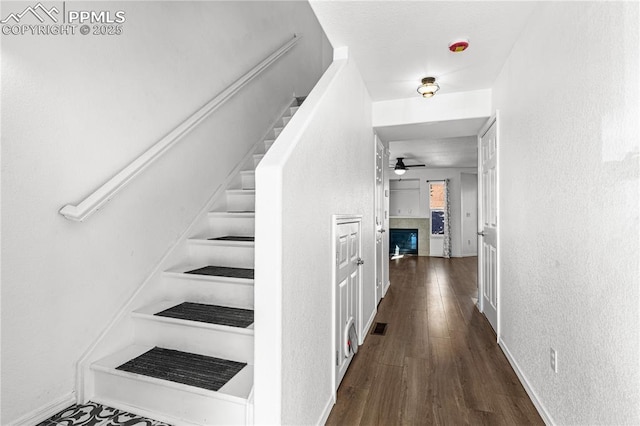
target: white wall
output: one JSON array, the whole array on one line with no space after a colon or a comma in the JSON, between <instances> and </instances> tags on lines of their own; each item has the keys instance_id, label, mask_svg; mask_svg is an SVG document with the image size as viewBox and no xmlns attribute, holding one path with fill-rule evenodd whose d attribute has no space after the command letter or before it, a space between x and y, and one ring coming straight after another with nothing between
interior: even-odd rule
<instances>
[{"instance_id":1,"label":"white wall","mask_svg":"<svg viewBox=\"0 0 640 426\"><path fill-rule=\"evenodd\" d=\"M436 96L425 102L423 98L415 96L411 98L374 102L373 107L373 127L378 127L399 125L428 122L455 120L486 117L490 115L491 107L491 89L483 89L474 91L445 94Z\"/></svg>"},{"instance_id":2,"label":"white wall","mask_svg":"<svg viewBox=\"0 0 640 426\"><path fill-rule=\"evenodd\" d=\"M500 196L501 310L502 340L550 418L555 424L640 424L640 207L639 36L639 4L635 2L543 2L538 6L504 66L494 88L495 107L500 110L499 137ZM558 352L558 374L551 371L549 359L550 346Z\"/></svg>"},{"instance_id":3,"label":"white wall","mask_svg":"<svg viewBox=\"0 0 640 426\"><path fill-rule=\"evenodd\" d=\"M478 178L477 174L465 173L460 173L461 183L461 248L462 256L473 256L477 255L477 230L478 226L477 221L478 206L477 202L478 186L477 188Z\"/></svg>"},{"instance_id":4,"label":"white wall","mask_svg":"<svg viewBox=\"0 0 640 426\"><path fill-rule=\"evenodd\" d=\"M459 257L463 255L462 248L461 215L461 173L470 173L477 172L477 168L453 168L431 169L418 169L408 170L403 176L401 180L418 179L420 186L417 213L410 204L398 206L397 200L394 202L395 191L390 191L390 212L390 216L424 217L430 219L429 204L429 187L428 180L439 180L450 179L450 188L451 240L452 256ZM391 187L394 186L393 180L398 178L391 175ZM410 208L415 213L409 214L408 211Z\"/></svg>"},{"instance_id":5,"label":"white wall","mask_svg":"<svg viewBox=\"0 0 640 426\"><path fill-rule=\"evenodd\" d=\"M362 228L363 260L363 318L366 323L375 311L375 237L374 232L375 148L371 119L371 101L355 63L347 59L339 59L334 62L263 160L257 169L256 268L256 282L264 284L256 286L256 335L255 412L256 424L315 424L322 421L333 403L333 377L335 370L332 331L332 267L335 261L331 236L332 214L363 214Z\"/></svg>"},{"instance_id":6,"label":"white wall","mask_svg":"<svg viewBox=\"0 0 640 426\"><path fill-rule=\"evenodd\" d=\"M74 364L153 268L240 159L260 137L292 94L307 94L321 75L329 46L309 6L301 2L75 2L67 7L90 10L125 10L127 19L121 36L2 36L2 424L7 424L67 395L74 391ZM56 212L66 203L77 202L155 142L195 110L297 33L304 36L297 46L258 80L251 84L147 171L86 223L69 222ZM3 3L3 14L24 9L25 3Z\"/></svg>"},{"instance_id":7,"label":"white wall","mask_svg":"<svg viewBox=\"0 0 640 426\"><path fill-rule=\"evenodd\" d=\"M421 187L419 179L404 179L400 180L390 169L388 173L392 175L389 186L390 194L389 200L390 216L423 217L423 209L420 209L420 195Z\"/></svg>"}]
</instances>

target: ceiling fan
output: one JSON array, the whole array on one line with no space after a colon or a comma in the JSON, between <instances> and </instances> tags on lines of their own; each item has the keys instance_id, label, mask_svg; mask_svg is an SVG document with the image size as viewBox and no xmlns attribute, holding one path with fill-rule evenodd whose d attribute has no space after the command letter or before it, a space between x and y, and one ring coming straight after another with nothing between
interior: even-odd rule
<instances>
[{"instance_id":1,"label":"ceiling fan","mask_svg":"<svg viewBox=\"0 0 640 426\"><path fill-rule=\"evenodd\" d=\"M405 157L398 157L394 169L395 174L399 175L403 175L409 169L407 168L416 167L424 167L427 165L423 164L409 165L405 165L403 161Z\"/></svg>"}]
</instances>

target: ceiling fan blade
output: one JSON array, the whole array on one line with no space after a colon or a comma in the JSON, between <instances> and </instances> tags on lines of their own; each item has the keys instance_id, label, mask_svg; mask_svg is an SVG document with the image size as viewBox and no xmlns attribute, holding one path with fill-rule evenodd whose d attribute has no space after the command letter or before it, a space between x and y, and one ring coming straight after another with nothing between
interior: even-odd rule
<instances>
[{"instance_id":1,"label":"ceiling fan blade","mask_svg":"<svg viewBox=\"0 0 640 426\"><path fill-rule=\"evenodd\" d=\"M406 168L415 167L426 167L426 165L424 164L418 164L416 165L405 165Z\"/></svg>"}]
</instances>

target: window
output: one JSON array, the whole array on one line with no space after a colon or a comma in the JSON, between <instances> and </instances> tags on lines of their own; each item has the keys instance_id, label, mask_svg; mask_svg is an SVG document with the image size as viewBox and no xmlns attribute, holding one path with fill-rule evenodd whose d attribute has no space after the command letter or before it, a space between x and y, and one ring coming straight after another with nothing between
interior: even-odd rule
<instances>
[{"instance_id":1,"label":"window","mask_svg":"<svg viewBox=\"0 0 640 426\"><path fill-rule=\"evenodd\" d=\"M431 235L444 235L444 211L445 207L444 186L444 182L429 182L429 203L431 222Z\"/></svg>"}]
</instances>

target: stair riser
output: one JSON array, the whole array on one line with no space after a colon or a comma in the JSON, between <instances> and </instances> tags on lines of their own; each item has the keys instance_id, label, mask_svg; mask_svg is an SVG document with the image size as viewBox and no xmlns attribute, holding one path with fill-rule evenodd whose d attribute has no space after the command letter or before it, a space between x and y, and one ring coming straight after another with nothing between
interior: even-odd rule
<instances>
[{"instance_id":1,"label":"stair riser","mask_svg":"<svg viewBox=\"0 0 640 426\"><path fill-rule=\"evenodd\" d=\"M232 212L235 211L255 211L255 194L247 194L231 193L227 193L227 210Z\"/></svg>"},{"instance_id":2,"label":"stair riser","mask_svg":"<svg viewBox=\"0 0 640 426\"><path fill-rule=\"evenodd\" d=\"M242 174L241 178L242 186L243 189L255 189L255 175L253 174Z\"/></svg>"},{"instance_id":3,"label":"stair riser","mask_svg":"<svg viewBox=\"0 0 640 426\"><path fill-rule=\"evenodd\" d=\"M246 415L246 403L243 404L171 388L157 384L111 374L101 371L95 371L96 377L96 395L93 400L116 406L126 406L129 411L136 412L128 407L139 407L145 411L161 413L163 415L185 420L189 422L205 425L219 425L244 424Z\"/></svg>"},{"instance_id":4,"label":"stair riser","mask_svg":"<svg viewBox=\"0 0 640 426\"><path fill-rule=\"evenodd\" d=\"M253 334L240 334L219 330L215 330L168 323L140 318L135 318L135 338L137 343L150 346L156 346L193 353L253 364Z\"/></svg>"},{"instance_id":5,"label":"stair riser","mask_svg":"<svg viewBox=\"0 0 640 426\"><path fill-rule=\"evenodd\" d=\"M197 244L190 244L188 248L190 261L190 264L199 265L210 265L243 268L254 268L254 246L243 246L239 247L229 246L213 246Z\"/></svg>"},{"instance_id":6,"label":"stair riser","mask_svg":"<svg viewBox=\"0 0 640 426\"><path fill-rule=\"evenodd\" d=\"M298 111L299 107L297 105L296 107L292 107L290 108L290 112L292 116Z\"/></svg>"},{"instance_id":7,"label":"stair riser","mask_svg":"<svg viewBox=\"0 0 640 426\"><path fill-rule=\"evenodd\" d=\"M254 158L254 167L257 167L261 160L262 160L263 156L264 155L255 155Z\"/></svg>"},{"instance_id":8,"label":"stair riser","mask_svg":"<svg viewBox=\"0 0 640 426\"><path fill-rule=\"evenodd\" d=\"M265 146L265 151L268 151L272 146L274 142L274 140L269 140L264 142Z\"/></svg>"},{"instance_id":9,"label":"stair riser","mask_svg":"<svg viewBox=\"0 0 640 426\"><path fill-rule=\"evenodd\" d=\"M275 129L274 130L274 139L275 139L280 135L283 130L283 128L277 128Z\"/></svg>"},{"instance_id":10,"label":"stair riser","mask_svg":"<svg viewBox=\"0 0 640 426\"><path fill-rule=\"evenodd\" d=\"M211 231L211 235L216 235L253 236L255 233L255 218L231 218L211 217L209 220L209 228Z\"/></svg>"},{"instance_id":11,"label":"stair riser","mask_svg":"<svg viewBox=\"0 0 640 426\"><path fill-rule=\"evenodd\" d=\"M236 283L203 281L200 280L178 279L170 277L164 277L164 289L163 296L168 300L179 300L199 303L220 305L238 308L250 309L254 309L254 287L251 285Z\"/></svg>"}]
</instances>

